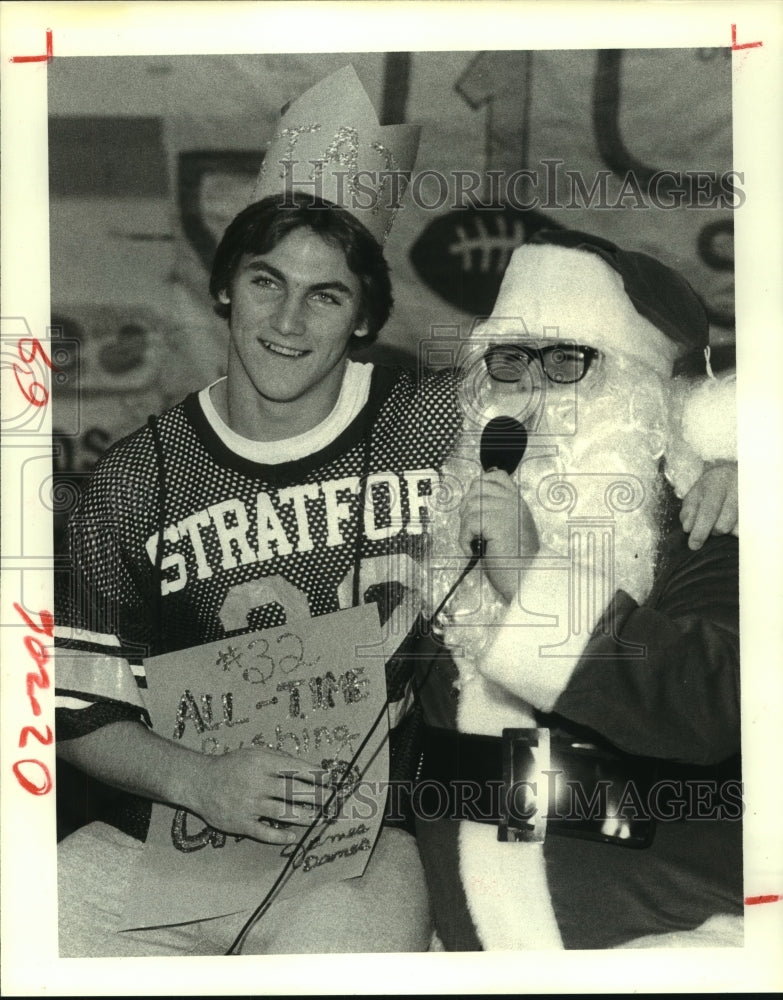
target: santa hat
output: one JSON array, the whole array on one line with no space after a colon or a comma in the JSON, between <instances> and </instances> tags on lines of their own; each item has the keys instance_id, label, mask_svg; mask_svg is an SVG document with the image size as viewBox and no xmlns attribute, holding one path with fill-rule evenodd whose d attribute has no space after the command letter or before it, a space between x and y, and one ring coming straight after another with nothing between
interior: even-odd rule
<instances>
[{"instance_id":1,"label":"santa hat","mask_svg":"<svg viewBox=\"0 0 783 1000\"><path fill-rule=\"evenodd\" d=\"M624 250L608 240L577 231L555 230L541 230L534 235L526 246L555 246L592 253L609 265L620 276L625 294L637 312L673 341L690 349L702 350L709 345L709 322L704 304L688 282L676 271L650 256L641 252Z\"/></svg>"},{"instance_id":2,"label":"santa hat","mask_svg":"<svg viewBox=\"0 0 783 1000\"><path fill-rule=\"evenodd\" d=\"M733 373L716 379L710 366L709 322L704 302L681 274L645 253L625 250L608 240L578 231L542 230L533 235L527 246L556 247L583 251L594 255L614 270L621 281L626 296L636 313L678 346L675 370L695 354L704 354L705 379L678 379L671 385L671 404L675 421L681 433L670 440L666 456L667 475L679 497L684 496L699 476L705 462L737 461L736 379ZM631 318L625 328L626 336L620 348L626 353L637 354L646 328ZM583 343L610 350L618 341L600 329L592 341L586 331L581 336ZM608 311L612 317L623 318L623 305ZM601 285L592 290L597 299ZM526 260L521 256L520 265L525 266Z\"/></svg>"}]
</instances>

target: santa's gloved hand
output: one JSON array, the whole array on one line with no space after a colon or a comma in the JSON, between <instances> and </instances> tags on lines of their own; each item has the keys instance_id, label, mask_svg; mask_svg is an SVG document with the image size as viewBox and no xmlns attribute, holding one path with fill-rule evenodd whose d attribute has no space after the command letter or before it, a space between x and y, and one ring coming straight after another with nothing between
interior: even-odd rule
<instances>
[{"instance_id":1,"label":"santa's gloved hand","mask_svg":"<svg viewBox=\"0 0 783 1000\"><path fill-rule=\"evenodd\" d=\"M710 534L738 534L738 472L736 463L716 463L706 467L701 476L684 498L680 513L680 520L684 531L689 534L688 546L693 550L700 549Z\"/></svg>"},{"instance_id":2,"label":"santa's gloved hand","mask_svg":"<svg viewBox=\"0 0 783 1000\"><path fill-rule=\"evenodd\" d=\"M508 474L499 469L480 475L473 480L462 503L459 541L465 555L473 554L472 543L478 536L484 540L482 566L493 587L508 603L518 592L524 565L519 558L537 555L540 547L538 534L529 509L519 493L516 483Z\"/></svg>"}]
</instances>

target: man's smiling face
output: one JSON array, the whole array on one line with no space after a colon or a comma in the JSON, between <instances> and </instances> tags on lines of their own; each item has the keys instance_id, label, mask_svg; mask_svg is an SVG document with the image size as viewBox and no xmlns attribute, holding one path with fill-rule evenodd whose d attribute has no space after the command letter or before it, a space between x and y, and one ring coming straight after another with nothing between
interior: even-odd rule
<instances>
[{"instance_id":1,"label":"man's smiling face","mask_svg":"<svg viewBox=\"0 0 783 1000\"><path fill-rule=\"evenodd\" d=\"M228 290L220 294L220 301L231 304L229 374L241 396L253 391L260 398L277 403L301 402L302 406L320 413L339 393L349 340L353 334L364 335L367 330L359 326L361 307L361 286L358 277L349 269L342 248L329 243L309 229L303 228L291 232L265 254L243 254Z\"/></svg>"}]
</instances>

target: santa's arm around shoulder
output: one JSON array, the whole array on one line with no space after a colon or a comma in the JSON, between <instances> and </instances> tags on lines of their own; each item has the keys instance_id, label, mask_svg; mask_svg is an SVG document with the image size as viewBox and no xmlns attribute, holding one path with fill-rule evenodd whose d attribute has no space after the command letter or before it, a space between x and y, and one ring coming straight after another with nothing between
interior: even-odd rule
<instances>
[{"instance_id":1,"label":"santa's arm around shoulder","mask_svg":"<svg viewBox=\"0 0 783 1000\"><path fill-rule=\"evenodd\" d=\"M674 420L678 433L673 436L667 449L665 473L682 503L680 519L684 531L689 534L689 547L695 550L701 547L710 534L738 534L738 488L736 396L736 377L731 375L720 378L710 377L695 382L691 379L675 380L670 391Z\"/></svg>"},{"instance_id":2,"label":"santa's arm around shoulder","mask_svg":"<svg viewBox=\"0 0 783 1000\"><path fill-rule=\"evenodd\" d=\"M685 534L678 533L671 545L668 565L659 576L648 598L640 604L620 589L603 605L596 599L606 581L596 573L542 551L531 561L518 593L509 606L478 664L480 673L543 712L554 711L580 725L587 726L627 752L699 764L721 761L739 751L740 698L739 679L738 542L731 535L712 539L699 551L689 550Z\"/></svg>"}]
</instances>

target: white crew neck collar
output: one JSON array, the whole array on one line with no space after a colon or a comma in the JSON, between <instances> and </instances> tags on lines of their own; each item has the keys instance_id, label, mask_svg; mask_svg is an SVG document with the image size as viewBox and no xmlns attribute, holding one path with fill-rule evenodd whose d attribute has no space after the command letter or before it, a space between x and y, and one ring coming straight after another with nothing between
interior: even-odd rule
<instances>
[{"instance_id":1,"label":"white crew neck collar","mask_svg":"<svg viewBox=\"0 0 783 1000\"><path fill-rule=\"evenodd\" d=\"M207 421L226 447L237 455L258 464L276 464L297 460L317 452L332 442L353 421L368 399L373 364L348 361L338 399L333 409L325 419L305 433L276 441L256 441L243 437L231 429L220 416L212 400L211 390L226 378L219 379L199 391L198 399Z\"/></svg>"}]
</instances>

